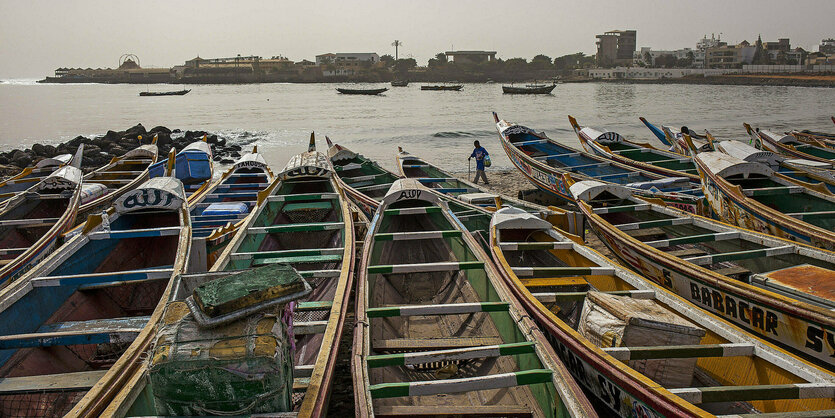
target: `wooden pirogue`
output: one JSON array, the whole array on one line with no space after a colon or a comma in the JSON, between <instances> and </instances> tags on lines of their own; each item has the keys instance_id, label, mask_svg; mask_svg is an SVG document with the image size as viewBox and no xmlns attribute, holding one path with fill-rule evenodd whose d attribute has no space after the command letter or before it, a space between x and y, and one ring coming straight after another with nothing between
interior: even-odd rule
<instances>
[{"instance_id":1,"label":"wooden pirogue","mask_svg":"<svg viewBox=\"0 0 835 418\"><path fill-rule=\"evenodd\" d=\"M0 412L4 416L61 416L78 404L72 415L98 415L96 407L112 398L131 373L141 365L141 357L150 345L154 325L162 313L160 301L167 300L172 278L185 270L191 239L190 225L182 185L176 178L165 177L148 180L141 186L122 195L106 213L92 216L84 225L84 229L41 263L0 293L0 392Z\"/></svg>"},{"instance_id":2,"label":"wooden pirogue","mask_svg":"<svg viewBox=\"0 0 835 418\"><path fill-rule=\"evenodd\" d=\"M84 176L85 193L82 197L83 202L79 208L76 219L76 224L84 222L89 215L98 213L111 207L113 202L128 191L133 189L142 184L149 178L148 167L157 161L158 155L158 148L155 144L156 136L151 144L141 145L119 157L115 157L106 165L89 173Z\"/></svg>"},{"instance_id":3,"label":"wooden pirogue","mask_svg":"<svg viewBox=\"0 0 835 418\"><path fill-rule=\"evenodd\" d=\"M594 414L591 406L534 324L520 313L518 303L508 292L486 255L435 193L411 178L395 181L376 213L364 242L362 260L359 268L356 300L358 325L352 359L357 416L454 416L469 415L492 416L586 416Z\"/></svg>"},{"instance_id":4,"label":"wooden pirogue","mask_svg":"<svg viewBox=\"0 0 835 418\"><path fill-rule=\"evenodd\" d=\"M546 334L578 383L598 400L601 415L615 415L624 417L697 416L760 413L787 413L779 416L831 416L835 411L835 376L793 356L771 344L749 334L663 288L610 261L593 250L564 237L548 223L513 208L504 208L495 213L491 227L492 252L501 272L513 291ZM619 187L592 182L604 188ZM789 411L816 411L810 414Z\"/></svg>"},{"instance_id":5,"label":"wooden pirogue","mask_svg":"<svg viewBox=\"0 0 835 418\"><path fill-rule=\"evenodd\" d=\"M329 142L330 148L328 154L335 168L335 172L346 193L368 218L372 218L380 202L394 182L399 176L381 167L375 162L342 146ZM467 230L476 236L486 251L490 213L489 208L495 210L495 205L499 200L523 208L531 213L536 213L564 230L581 235L584 228L581 217L575 216L577 212L568 212L557 208L541 206L502 195L486 192L485 200L471 199L459 199L463 195L442 194L442 198L455 215L464 225ZM465 183L466 186L482 191L478 186ZM472 202L491 202L476 206ZM442 177L451 178L450 174L443 172ZM427 163L426 167L434 167ZM477 192L476 197L482 197Z\"/></svg>"},{"instance_id":6,"label":"wooden pirogue","mask_svg":"<svg viewBox=\"0 0 835 418\"><path fill-rule=\"evenodd\" d=\"M33 166L24 168L21 172L7 179L0 182L0 203L4 202L18 193L23 191L35 185L42 180L50 175L62 166L69 164L73 156L70 154L62 154L51 158L45 158L39 161Z\"/></svg>"},{"instance_id":7,"label":"wooden pirogue","mask_svg":"<svg viewBox=\"0 0 835 418\"><path fill-rule=\"evenodd\" d=\"M259 207L248 217L208 274L212 277L219 277L235 271L279 264L291 265L316 289L296 306L292 326L295 336L293 397L291 405L297 416L323 416L326 411L340 338L344 324L353 272L354 249L353 224L348 202L339 187L325 156L310 146L311 151L292 157L285 168L266 189L259 193ZM134 374L116 399L103 412L107 415L139 415L156 414L153 387L147 384L146 372L142 371ZM239 412L244 415L249 408Z\"/></svg>"},{"instance_id":8,"label":"wooden pirogue","mask_svg":"<svg viewBox=\"0 0 835 418\"><path fill-rule=\"evenodd\" d=\"M835 149L820 144L803 142L793 135L780 135L767 130L755 129L745 122L744 126L746 130L752 138L756 142L756 146L761 149L796 158L827 163L831 163L835 162Z\"/></svg>"},{"instance_id":9,"label":"wooden pirogue","mask_svg":"<svg viewBox=\"0 0 835 418\"><path fill-rule=\"evenodd\" d=\"M284 169L270 186L259 194L260 207L245 223L210 271L228 271L279 263L291 264L314 288L313 294L302 300L294 318L295 342L295 364L298 378L295 384L297 393L294 397L294 405L300 416L319 416L325 413L332 383L337 351L343 330L354 269L355 239L353 235L353 222L348 201L333 174L333 170L326 156L311 146L311 151L292 157Z\"/></svg>"},{"instance_id":10,"label":"wooden pirogue","mask_svg":"<svg viewBox=\"0 0 835 418\"><path fill-rule=\"evenodd\" d=\"M728 223L823 248L835 249L835 196L822 184L810 184L783 175L760 163L747 162L720 152L702 152L694 158L700 173L706 198L715 214Z\"/></svg>"},{"instance_id":11,"label":"wooden pirogue","mask_svg":"<svg viewBox=\"0 0 835 418\"><path fill-rule=\"evenodd\" d=\"M529 128L502 120L493 112L494 118L502 146L516 168L536 187L549 195L573 202L571 194L563 180L563 174L568 173L580 179L594 179L610 183L626 185L641 193L656 196L671 204L693 213L704 213L702 190L685 177L667 177L645 171L588 153L580 151L559 143Z\"/></svg>"},{"instance_id":12,"label":"wooden pirogue","mask_svg":"<svg viewBox=\"0 0 835 418\"><path fill-rule=\"evenodd\" d=\"M592 229L618 258L647 278L708 311L760 337L776 343L801 356L835 371L835 293L831 283L835 273L835 253L744 229L668 208L656 201L634 197L626 188L585 181L574 184L571 189L576 194L578 204Z\"/></svg>"},{"instance_id":13,"label":"wooden pirogue","mask_svg":"<svg viewBox=\"0 0 835 418\"><path fill-rule=\"evenodd\" d=\"M274 176L262 155L257 152L257 147L253 147L252 152L243 155L217 179L199 193L195 193L189 196L189 207L193 230L193 256L197 254L201 268L193 264L191 271L196 272L209 269L229 242L244 219L257 208L257 194L272 183Z\"/></svg>"},{"instance_id":14,"label":"wooden pirogue","mask_svg":"<svg viewBox=\"0 0 835 418\"><path fill-rule=\"evenodd\" d=\"M76 154L72 165L63 166L25 191L15 195L0 205L0 288L4 287L27 272L60 245L60 236L75 224L76 212L80 204L83 184L80 166L83 150L83 143Z\"/></svg>"},{"instance_id":15,"label":"wooden pirogue","mask_svg":"<svg viewBox=\"0 0 835 418\"><path fill-rule=\"evenodd\" d=\"M669 150L684 155L691 155L690 149L684 139L683 133L679 130L663 126L659 127L654 125L642 116L638 118L656 137L661 143L669 147ZM705 135L699 135L692 129L688 129L688 133L694 143L700 151L708 151L712 149ZM669 137L663 130L668 129L672 132Z\"/></svg>"},{"instance_id":16,"label":"wooden pirogue","mask_svg":"<svg viewBox=\"0 0 835 418\"><path fill-rule=\"evenodd\" d=\"M628 140L616 132L601 132L592 128L580 126L574 117L569 115L568 119L579 139L581 144L586 151L602 157L647 171L669 177L687 177L691 182L699 183L699 178L697 170L691 158L679 153L657 149L647 143L639 143Z\"/></svg>"}]
</instances>

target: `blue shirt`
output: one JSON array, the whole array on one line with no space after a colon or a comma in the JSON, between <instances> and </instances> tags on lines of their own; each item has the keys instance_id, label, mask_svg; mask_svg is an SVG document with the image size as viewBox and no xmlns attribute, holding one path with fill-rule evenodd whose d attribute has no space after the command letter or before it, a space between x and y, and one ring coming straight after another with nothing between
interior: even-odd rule
<instances>
[{"instance_id":1,"label":"blue shirt","mask_svg":"<svg viewBox=\"0 0 835 418\"><path fill-rule=\"evenodd\" d=\"M484 147L477 147L472 153L470 158L476 158L476 166L477 170L484 170L484 157L490 154L487 151Z\"/></svg>"}]
</instances>

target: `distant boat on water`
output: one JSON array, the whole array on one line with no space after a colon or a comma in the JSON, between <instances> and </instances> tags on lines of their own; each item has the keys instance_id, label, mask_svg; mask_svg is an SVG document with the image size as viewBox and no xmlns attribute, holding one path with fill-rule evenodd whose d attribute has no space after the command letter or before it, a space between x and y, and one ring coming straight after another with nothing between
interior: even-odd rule
<instances>
[{"instance_id":1,"label":"distant boat on water","mask_svg":"<svg viewBox=\"0 0 835 418\"><path fill-rule=\"evenodd\" d=\"M152 92L148 91L142 92L139 93L139 96L172 96L177 95L181 96L186 94L190 92L192 90L188 89L184 89L186 90L173 91L161 92Z\"/></svg>"},{"instance_id":2,"label":"distant boat on water","mask_svg":"<svg viewBox=\"0 0 835 418\"><path fill-rule=\"evenodd\" d=\"M523 87L509 86L502 85L503 93L508 94L550 94L556 86L556 82L550 85L544 84L535 84L528 84Z\"/></svg>"},{"instance_id":3,"label":"distant boat on water","mask_svg":"<svg viewBox=\"0 0 835 418\"><path fill-rule=\"evenodd\" d=\"M340 94L361 95L377 95L384 92L388 90L387 88L369 89L354 89L338 88L336 89Z\"/></svg>"},{"instance_id":4,"label":"distant boat on water","mask_svg":"<svg viewBox=\"0 0 835 418\"><path fill-rule=\"evenodd\" d=\"M432 91L460 91L463 87L463 85L427 85L421 86L421 90Z\"/></svg>"},{"instance_id":5,"label":"distant boat on water","mask_svg":"<svg viewBox=\"0 0 835 418\"><path fill-rule=\"evenodd\" d=\"M393 80L390 84L394 87L404 87L408 86L409 82L408 80Z\"/></svg>"}]
</instances>

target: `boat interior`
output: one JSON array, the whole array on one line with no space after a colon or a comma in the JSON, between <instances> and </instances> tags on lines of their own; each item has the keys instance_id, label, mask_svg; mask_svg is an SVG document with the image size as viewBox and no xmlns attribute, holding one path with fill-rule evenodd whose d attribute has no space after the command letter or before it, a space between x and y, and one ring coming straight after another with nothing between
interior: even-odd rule
<instances>
[{"instance_id":1,"label":"boat interior","mask_svg":"<svg viewBox=\"0 0 835 418\"><path fill-rule=\"evenodd\" d=\"M513 272L534 298L558 318L556 326L568 331L568 335L588 346L597 346L611 357L606 361L623 369L629 368L707 412L717 415L791 411L827 410L830 414L835 406L832 399L795 399L797 395L788 390L763 394L770 388L808 381L759 356L751 344L741 343L746 337L730 340L713 329L712 320L696 308L684 314L675 307L676 301L669 295L659 295L656 289L634 274L630 278L618 273L622 269L586 247L585 252L575 250L582 247L559 236L556 231L537 228L498 229L496 244ZM720 344L735 344L741 351L719 350ZM626 329L619 333L611 321L625 321ZM564 350L558 350L564 361L571 361ZM579 383L589 390L588 383L578 378ZM598 410L603 417L612 411ZM605 403L599 401L595 407L604 408ZM697 392L701 393L701 399L690 395ZM601 324L598 330L589 323ZM636 388L646 385L636 381ZM637 330L646 326L642 334Z\"/></svg>"},{"instance_id":2,"label":"boat interior","mask_svg":"<svg viewBox=\"0 0 835 418\"><path fill-rule=\"evenodd\" d=\"M182 222L178 211L138 211L112 217L109 230L94 230L80 240L72 241L62 251L73 251L56 267L40 276L27 279L29 283L21 292L4 297L0 315L0 415L56 416L66 414L116 361L144 327L164 292L171 277L178 252Z\"/></svg>"},{"instance_id":3,"label":"boat interior","mask_svg":"<svg viewBox=\"0 0 835 418\"><path fill-rule=\"evenodd\" d=\"M94 171L85 176L84 181L85 184L93 183L102 184L108 189L101 196L110 194L133 181L147 169L153 161L150 157L138 156L128 159L121 159L111 166L107 168Z\"/></svg>"},{"instance_id":4,"label":"boat interior","mask_svg":"<svg viewBox=\"0 0 835 418\"><path fill-rule=\"evenodd\" d=\"M627 142L606 142L600 144L609 148L613 153L633 160L650 164L656 166L694 175L698 175L695 165L690 158L673 153L645 147Z\"/></svg>"},{"instance_id":5,"label":"boat interior","mask_svg":"<svg viewBox=\"0 0 835 418\"><path fill-rule=\"evenodd\" d=\"M752 174L746 177L741 174L723 177L731 184L741 187L746 196L766 206L788 215L828 230L835 230L835 197L824 198L811 193L803 186L794 184L775 177Z\"/></svg>"},{"instance_id":6,"label":"boat interior","mask_svg":"<svg viewBox=\"0 0 835 418\"><path fill-rule=\"evenodd\" d=\"M390 172L379 167L373 162L358 155L351 159L344 159L332 160L337 175L349 186L369 197L379 201L385 196L392 183L398 179L398 176Z\"/></svg>"},{"instance_id":7,"label":"boat interior","mask_svg":"<svg viewBox=\"0 0 835 418\"><path fill-rule=\"evenodd\" d=\"M238 270L278 263L292 265L313 286L313 293L300 300L300 308L294 312L295 352L295 366L298 371L294 385L293 405L297 408L301 404L323 340L323 335L331 318L331 310L342 274L343 259L346 244L344 231L345 225L339 197L330 178L306 177L282 181L264 203L255 220L249 227L244 238L231 254L224 270Z\"/></svg>"},{"instance_id":8,"label":"boat interior","mask_svg":"<svg viewBox=\"0 0 835 418\"><path fill-rule=\"evenodd\" d=\"M618 184L625 184L645 182L650 182L658 179L658 176L651 176L639 170L624 166L615 162L581 152L530 132L512 133L508 135L510 143L532 158L564 172L581 175L586 177ZM662 187L660 191L669 192L691 192L701 194L701 189L688 187L684 188L677 183L672 187Z\"/></svg>"},{"instance_id":9,"label":"boat interior","mask_svg":"<svg viewBox=\"0 0 835 418\"><path fill-rule=\"evenodd\" d=\"M814 257L800 254L796 246L777 239L765 240L758 236L750 235L738 229L702 220L695 221L692 216L675 216L673 211L661 211L639 200L623 199L603 193L591 202L594 212L605 221L639 241L658 250L720 274L790 296L829 309L835 308L835 292L827 282L835 269L835 257ZM809 291L809 285L822 286L815 291ZM794 281L784 276L795 276Z\"/></svg>"},{"instance_id":10,"label":"boat interior","mask_svg":"<svg viewBox=\"0 0 835 418\"><path fill-rule=\"evenodd\" d=\"M409 155L408 157L399 159L404 177L417 179L420 183L441 193L448 194L455 196L467 193L476 193L482 191L472 187L462 181L439 169L427 163L420 158Z\"/></svg>"},{"instance_id":11,"label":"boat interior","mask_svg":"<svg viewBox=\"0 0 835 418\"><path fill-rule=\"evenodd\" d=\"M22 254L46 234L65 213L73 197L73 191L65 191L59 194L35 193L26 196L19 201L12 201L0 211L0 267L4 266Z\"/></svg>"},{"instance_id":12,"label":"boat interior","mask_svg":"<svg viewBox=\"0 0 835 418\"><path fill-rule=\"evenodd\" d=\"M190 205L190 212L194 238L209 236L214 230L229 223L233 224L245 218L256 205L258 192L269 186L270 177L263 167L243 167L237 169L223 180L217 187L202 197L200 201ZM203 214L213 203L230 203L232 202L244 202L248 208L245 212L220 214Z\"/></svg>"},{"instance_id":13,"label":"boat interior","mask_svg":"<svg viewBox=\"0 0 835 418\"><path fill-rule=\"evenodd\" d=\"M480 413L486 416L543 416L552 413L556 397L549 370L543 370L543 366L508 311L508 304L502 301L494 289L483 264L463 240L461 233L444 216L440 207L423 200L402 200L388 206L382 216L367 263L367 314L370 346L365 361L368 371L368 391L373 401L374 413L380 415L430 416ZM510 355L484 353L479 351L512 346L529 348ZM509 373L532 376L533 381L500 380ZM450 356L461 349L472 349L473 354L464 358ZM413 392L415 387L420 387L420 393Z\"/></svg>"}]
</instances>

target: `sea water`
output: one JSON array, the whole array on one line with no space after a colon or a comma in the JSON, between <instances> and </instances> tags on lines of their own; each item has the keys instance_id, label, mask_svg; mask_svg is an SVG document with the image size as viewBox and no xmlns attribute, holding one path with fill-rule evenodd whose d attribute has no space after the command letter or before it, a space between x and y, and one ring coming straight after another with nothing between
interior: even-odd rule
<instances>
[{"instance_id":1,"label":"sea water","mask_svg":"<svg viewBox=\"0 0 835 418\"><path fill-rule=\"evenodd\" d=\"M161 124L172 129L211 131L246 150L256 144L274 170L279 170L293 154L306 150L311 130L316 133L320 150L326 150L324 136L378 161L383 166L392 169L398 146L450 171L466 171L473 140L478 140L492 154L493 170L510 169L512 165L500 147L491 112L496 111L500 117L546 133L549 137L571 146L580 147L566 116L574 115L581 125L617 132L631 139L659 144L637 118L643 116L655 123L678 127L686 125L700 132L708 128L716 138L748 140L742 122L780 132L796 128L835 132L830 116L835 112L835 89L799 87L586 83L558 85L551 95L504 95L499 84L465 84L462 91L421 91L418 82L402 88L381 84L259 84L237 85L113 85L91 84L55 85L38 84L31 80L0 81L0 151L30 146L35 143L54 144L82 135L102 135L108 130L123 130L140 122L148 129ZM337 94L335 87L364 88L389 87L389 91L375 97ZM185 96L139 97L138 92L176 90L185 87L193 90Z\"/></svg>"}]
</instances>

